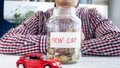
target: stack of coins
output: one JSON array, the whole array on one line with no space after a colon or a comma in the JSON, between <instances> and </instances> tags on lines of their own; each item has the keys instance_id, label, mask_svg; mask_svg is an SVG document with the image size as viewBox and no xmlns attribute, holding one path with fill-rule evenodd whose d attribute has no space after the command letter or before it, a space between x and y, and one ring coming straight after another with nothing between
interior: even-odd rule
<instances>
[{"instance_id":1,"label":"stack of coins","mask_svg":"<svg viewBox=\"0 0 120 68\"><path fill-rule=\"evenodd\" d=\"M64 64L69 63L73 63L77 61L78 57L78 53L75 52L75 48L49 48L48 51L47 55L49 58L53 58L58 60L62 63Z\"/></svg>"}]
</instances>

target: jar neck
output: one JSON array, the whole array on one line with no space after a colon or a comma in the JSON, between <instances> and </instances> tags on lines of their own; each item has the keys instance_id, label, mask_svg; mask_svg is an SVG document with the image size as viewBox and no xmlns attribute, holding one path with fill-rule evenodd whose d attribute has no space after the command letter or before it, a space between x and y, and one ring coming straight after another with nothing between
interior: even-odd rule
<instances>
[{"instance_id":1,"label":"jar neck","mask_svg":"<svg viewBox=\"0 0 120 68\"><path fill-rule=\"evenodd\" d=\"M62 16L66 15L65 16L75 15L75 8L70 6L62 6L58 7L55 7L53 10L53 15L57 16L60 15L58 16L64 15Z\"/></svg>"}]
</instances>

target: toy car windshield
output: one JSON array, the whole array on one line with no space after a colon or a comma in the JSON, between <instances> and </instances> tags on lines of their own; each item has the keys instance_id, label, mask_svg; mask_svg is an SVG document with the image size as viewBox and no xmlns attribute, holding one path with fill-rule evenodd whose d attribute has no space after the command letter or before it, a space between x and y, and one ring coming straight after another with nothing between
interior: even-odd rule
<instances>
[{"instance_id":1,"label":"toy car windshield","mask_svg":"<svg viewBox=\"0 0 120 68\"><path fill-rule=\"evenodd\" d=\"M40 57L44 60L48 60L49 59L48 56L44 55L43 55Z\"/></svg>"}]
</instances>

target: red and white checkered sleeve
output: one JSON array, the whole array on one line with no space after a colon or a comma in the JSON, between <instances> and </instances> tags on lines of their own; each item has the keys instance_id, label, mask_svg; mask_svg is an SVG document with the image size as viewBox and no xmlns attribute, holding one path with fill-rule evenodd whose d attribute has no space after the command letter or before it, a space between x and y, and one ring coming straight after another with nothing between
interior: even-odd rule
<instances>
[{"instance_id":1,"label":"red and white checkered sleeve","mask_svg":"<svg viewBox=\"0 0 120 68\"><path fill-rule=\"evenodd\" d=\"M0 40L0 54L10 54L17 55L21 55L29 53L37 52L44 53L46 52L46 48L47 48L45 44L46 44L46 36L42 35L38 35L37 33L38 31L38 24L43 24L41 23L43 22L38 20L38 16L40 16L40 14L44 13L42 12L37 12L39 13L35 13L32 17L29 18L17 27L12 29L4 35L3 36ZM40 28L39 28L40 31L42 29Z\"/></svg>"},{"instance_id":2,"label":"red and white checkered sleeve","mask_svg":"<svg viewBox=\"0 0 120 68\"><path fill-rule=\"evenodd\" d=\"M88 40L86 40L82 41L82 46L81 50L84 56L85 55L90 55L105 56L116 56L120 55L120 32L119 28L116 27L110 20L103 17L102 16L97 10L93 10L91 13L91 17L94 22L95 34L95 38Z\"/></svg>"}]
</instances>

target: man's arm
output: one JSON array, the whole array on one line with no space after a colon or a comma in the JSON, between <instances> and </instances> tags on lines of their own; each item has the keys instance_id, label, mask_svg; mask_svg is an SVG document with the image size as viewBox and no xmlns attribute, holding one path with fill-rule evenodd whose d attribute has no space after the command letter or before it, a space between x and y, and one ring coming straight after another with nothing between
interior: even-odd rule
<instances>
[{"instance_id":1,"label":"man's arm","mask_svg":"<svg viewBox=\"0 0 120 68\"><path fill-rule=\"evenodd\" d=\"M35 13L32 17L29 18L17 27L12 29L4 35L3 36L0 40L0 53L3 54L7 54L22 55L28 53L39 52L44 53L46 52L46 48L47 48L45 44L46 42L46 36L42 35L42 29L43 21L42 23L44 15L42 11L40 12ZM38 32L41 31L41 33Z\"/></svg>"},{"instance_id":2,"label":"man's arm","mask_svg":"<svg viewBox=\"0 0 120 68\"><path fill-rule=\"evenodd\" d=\"M95 38L88 40L86 40L82 41L82 48L81 50L84 55L90 55L105 56L116 56L120 55L120 30L113 24L112 23L109 19L104 18L98 11L94 9L95 10L91 10L90 13L91 19L95 22L93 23L95 27Z\"/></svg>"}]
</instances>

